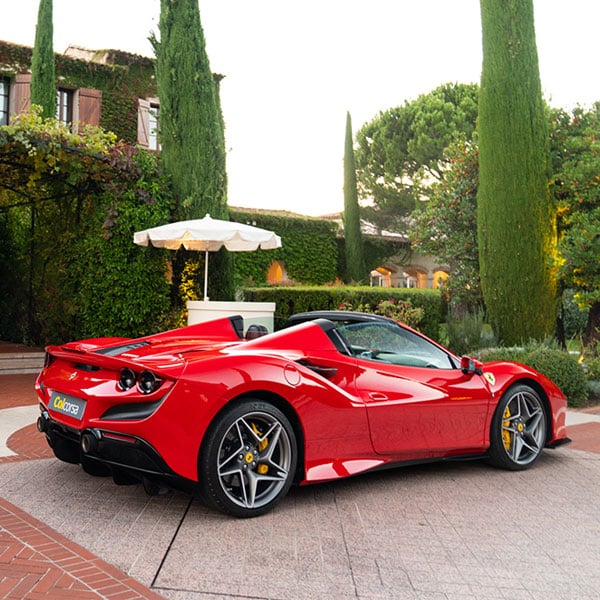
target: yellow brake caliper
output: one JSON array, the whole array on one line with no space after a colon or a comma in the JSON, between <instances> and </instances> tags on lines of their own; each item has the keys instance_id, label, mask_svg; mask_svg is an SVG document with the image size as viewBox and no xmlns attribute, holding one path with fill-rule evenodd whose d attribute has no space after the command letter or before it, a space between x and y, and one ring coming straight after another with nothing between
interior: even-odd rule
<instances>
[{"instance_id":1,"label":"yellow brake caliper","mask_svg":"<svg viewBox=\"0 0 600 600\"><path fill-rule=\"evenodd\" d=\"M509 451L511 446L512 436L511 432L507 430L510 425L510 421L508 419L510 418L511 414L508 406L504 409L503 418L504 419L503 424L502 437L504 446L507 451Z\"/></svg>"},{"instance_id":2,"label":"yellow brake caliper","mask_svg":"<svg viewBox=\"0 0 600 600\"><path fill-rule=\"evenodd\" d=\"M265 475L268 471L269 467L265 464L258 464L257 469L257 473ZM267 448L268 444L268 438L264 438L258 445L259 452L263 452ZM251 425L254 432L258 437L262 435L255 424L253 422Z\"/></svg>"}]
</instances>

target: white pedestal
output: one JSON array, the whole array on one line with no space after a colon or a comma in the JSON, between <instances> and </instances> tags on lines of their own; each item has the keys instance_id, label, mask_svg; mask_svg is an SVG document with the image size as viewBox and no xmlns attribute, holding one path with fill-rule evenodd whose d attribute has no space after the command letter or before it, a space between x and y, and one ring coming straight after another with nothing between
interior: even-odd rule
<instances>
[{"instance_id":1,"label":"white pedestal","mask_svg":"<svg viewBox=\"0 0 600 600\"><path fill-rule=\"evenodd\" d=\"M244 320L244 330L245 332L250 324L260 324L266 326L269 332L274 332L274 316L276 305L274 302L233 302L211 301L187 301L188 317L188 325L192 325L214 319L224 317L235 315L241 315Z\"/></svg>"}]
</instances>

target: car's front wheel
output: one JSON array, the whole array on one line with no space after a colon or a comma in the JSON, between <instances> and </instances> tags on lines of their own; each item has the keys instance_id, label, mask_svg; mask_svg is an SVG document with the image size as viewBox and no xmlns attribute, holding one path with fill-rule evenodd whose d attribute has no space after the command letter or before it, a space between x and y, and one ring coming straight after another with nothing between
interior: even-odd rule
<instances>
[{"instance_id":1,"label":"car's front wheel","mask_svg":"<svg viewBox=\"0 0 600 600\"><path fill-rule=\"evenodd\" d=\"M546 442L547 430L546 417L544 405L538 393L528 385L517 385L510 388L502 397L496 409L492 422L490 435L491 441L489 456L490 462L495 466L511 470L521 470L530 467L538 458Z\"/></svg>"},{"instance_id":2,"label":"car's front wheel","mask_svg":"<svg viewBox=\"0 0 600 600\"><path fill-rule=\"evenodd\" d=\"M297 445L292 426L287 418L278 408L267 402L255 400L246 400L227 409L217 417L207 432L200 457L199 466L200 484L206 499L219 510L237 517L254 517L268 512L288 491L292 483L297 463Z\"/></svg>"}]
</instances>

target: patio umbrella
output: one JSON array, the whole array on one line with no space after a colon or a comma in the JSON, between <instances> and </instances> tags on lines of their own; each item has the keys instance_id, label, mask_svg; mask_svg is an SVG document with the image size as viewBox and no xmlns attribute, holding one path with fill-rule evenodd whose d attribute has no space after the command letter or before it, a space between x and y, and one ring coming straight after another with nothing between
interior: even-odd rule
<instances>
[{"instance_id":1,"label":"patio umbrella","mask_svg":"<svg viewBox=\"0 0 600 600\"><path fill-rule=\"evenodd\" d=\"M271 231L241 223L212 219L208 213L204 218L200 219L175 222L134 233L134 243L146 247L150 241L153 246L175 250L183 246L187 250L205 251L204 294L204 300L207 301L208 260L208 252L217 251L224 246L227 250L236 252L243 251L254 251L259 248L270 249L281 247L281 238Z\"/></svg>"}]
</instances>

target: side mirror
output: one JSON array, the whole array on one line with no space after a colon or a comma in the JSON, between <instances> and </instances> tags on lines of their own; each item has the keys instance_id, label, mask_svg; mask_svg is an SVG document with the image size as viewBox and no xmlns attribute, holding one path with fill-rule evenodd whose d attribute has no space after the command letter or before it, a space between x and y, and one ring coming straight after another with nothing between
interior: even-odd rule
<instances>
[{"instance_id":1,"label":"side mirror","mask_svg":"<svg viewBox=\"0 0 600 600\"><path fill-rule=\"evenodd\" d=\"M483 363L478 360L468 356L461 356L461 368L462 372L466 375L474 375L472 374L483 375Z\"/></svg>"}]
</instances>

